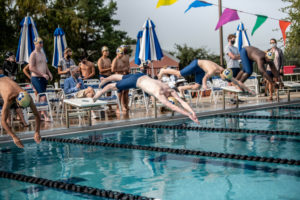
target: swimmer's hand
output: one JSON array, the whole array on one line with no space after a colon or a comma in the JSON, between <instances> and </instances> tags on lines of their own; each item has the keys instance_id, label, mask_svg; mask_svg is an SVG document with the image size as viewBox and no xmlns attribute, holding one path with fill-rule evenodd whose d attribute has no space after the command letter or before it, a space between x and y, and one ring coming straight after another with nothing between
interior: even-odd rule
<instances>
[{"instance_id":1,"label":"swimmer's hand","mask_svg":"<svg viewBox=\"0 0 300 200\"><path fill-rule=\"evenodd\" d=\"M205 84L203 84L202 88L203 90L207 90L207 85Z\"/></svg>"},{"instance_id":2,"label":"swimmer's hand","mask_svg":"<svg viewBox=\"0 0 300 200\"><path fill-rule=\"evenodd\" d=\"M17 147L18 146L20 148L24 148L24 146L21 141L18 137L13 137L13 140Z\"/></svg>"},{"instance_id":3,"label":"swimmer's hand","mask_svg":"<svg viewBox=\"0 0 300 200\"><path fill-rule=\"evenodd\" d=\"M92 101L95 102L98 100L96 98L92 98Z\"/></svg>"},{"instance_id":4,"label":"swimmer's hand","mask_svg":"<svg viewBox=\"0 0 300 200\"><path fill-rule=\"evenodd\" d=\"M200 124L200 122L199 122L197 117L195 113L191 113L193 114L189 114L189 118L193 121L198 124Z\"/></svg>"}]
</instances>

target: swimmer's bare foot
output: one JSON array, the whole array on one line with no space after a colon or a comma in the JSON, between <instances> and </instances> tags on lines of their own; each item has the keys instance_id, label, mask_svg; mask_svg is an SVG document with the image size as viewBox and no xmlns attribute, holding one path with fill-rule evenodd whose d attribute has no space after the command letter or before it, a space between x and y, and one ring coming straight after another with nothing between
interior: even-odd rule
<instances>
[{"instance_id":1,"label":"swimmer's bare foot","mask_svg":"<svg viewBox=\"0 0 300 200\"><path fill-rule=\"evenodd\" d=\"M119 114L120 112L120 110L118 109L116 109L116 114Z\"/></svg>"},{"instance_id":2,"label":"swimmer's bare foot","mask_svg":"<svg viewBox=\"0 0 300 200\"><path fill-rule=\"evenodd\" d=\"M158 75L157 76L159 80L162 78L163 72L165 69L163 68L161 69L160 70L160 71Z\"/></svg>"},{"instance_id":3,"label":"swimmer's bare foot","mask_svg":"<svg viewBox=\"0 0 300 200\"><path fill-rule=\"evenodd\" d=\"M20 148L24 148L24 146L18 137L13 137L13 140L17 147L18 146Z\"/></svg>"},{"instance_id":4,"label":"swimmer's bare foot","mask_svg":"<svg viewBox=\"0 0 300 200\"><path fill-rule=\"evenodd\" d=\"M269 100L273 100L273 97L271 96L267 99Z\"/></svg>"},{"instance_id":5,"label":"swimmer's bare foot","mask_svg":"<svg viewBox=\"0 0 300 200\"><path fill-rule=\"evenodd\" d=\"M37 131L34 136L34 139L37 144L39 144L41 141L41 137L39 133Z\"/></svg>"}]
</instances>

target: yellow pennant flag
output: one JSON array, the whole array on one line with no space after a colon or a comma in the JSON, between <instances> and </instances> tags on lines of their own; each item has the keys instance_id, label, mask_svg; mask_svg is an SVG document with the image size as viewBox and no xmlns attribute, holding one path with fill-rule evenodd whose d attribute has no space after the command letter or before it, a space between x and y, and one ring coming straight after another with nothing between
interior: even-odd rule
<instances>
[{"instance_id":1,"label":"yellow pennant flag","mask_svg":"<svg viewBox=\"0 0 300 200\"><path fill-rule=\"evenodd\" d=\"M179 0L158 0L158 2L156 8L159 8L161 6L166 6L171 5L178 1Z\"/></svg>"}]
</instances>

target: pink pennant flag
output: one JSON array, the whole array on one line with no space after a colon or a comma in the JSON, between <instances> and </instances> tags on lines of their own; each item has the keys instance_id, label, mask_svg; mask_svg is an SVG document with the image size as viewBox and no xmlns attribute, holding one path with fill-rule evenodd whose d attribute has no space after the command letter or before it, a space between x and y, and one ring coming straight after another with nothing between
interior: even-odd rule
<instances>
[{"instance_id":1,"label":"pink pennant flag","mask_svg":"<svg viewBox=\"0 0 300 200\"><path fill-rule=\"evenodd\" d=\"M226 8L223 12L221 16L215 29L216 30L220 28L222 26L229 22L240 19L238 15L236 10L234 10Z\"/></svg>"}]
</instances>

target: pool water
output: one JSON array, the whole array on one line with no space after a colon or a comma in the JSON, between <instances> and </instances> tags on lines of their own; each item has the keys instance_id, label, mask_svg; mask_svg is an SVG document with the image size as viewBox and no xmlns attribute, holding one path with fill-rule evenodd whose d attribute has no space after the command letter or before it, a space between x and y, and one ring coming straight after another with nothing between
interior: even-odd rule
<instances>
[{"instance_id":1,"label":"pool water","mask_svg":"<svg viewBox=\"0 0 300 200\"><path fill-rule=\"evenodd\" d=\"M221 159L198 156L179 155L168 153L73 144L49 142L43 142L39 145L32 143L26 143L24 149L19 149L13 146L0 148L0 170L66 182L104 189L169 200L198 199L247 199L299 199L300 191L300 166L293 166L278 164L236 160L230 159ZM248 155L300 160L300 136L276 136L240 133L195 131L189 130L172 130L135 127L116 131L108 131L77 135L73 137L78 139L104 142L153 146ZM0 199L104 199L97 197L53 189L47 187L0 178ZM219 117L200 119L200 126L189 121L167 123L171 125L184 123L189 126L225 127L265 130L278 130L299 132L299 120L249 119L223 118ZM277 115L289 114L290 110L269 109L242 113L252 115L267 115L271 112ZM293 116L300 116L294 109Z\"/></svg>"}]
</instances>

